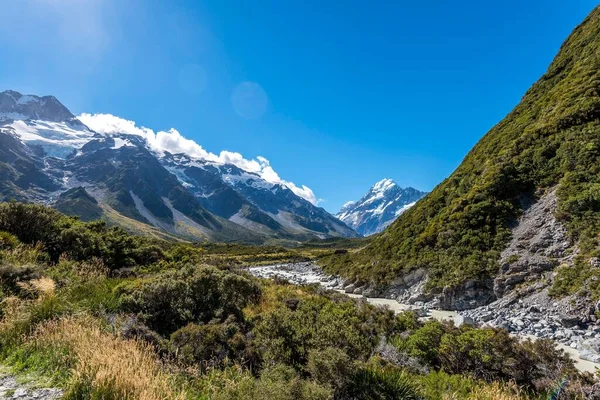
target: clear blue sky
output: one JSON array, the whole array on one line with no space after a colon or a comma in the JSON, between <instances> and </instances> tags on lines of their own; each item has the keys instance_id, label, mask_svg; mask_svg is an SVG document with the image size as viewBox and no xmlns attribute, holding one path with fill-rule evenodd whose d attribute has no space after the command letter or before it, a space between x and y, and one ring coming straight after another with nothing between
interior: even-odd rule
<instances>
[{"instance_id":1,"label":"clear blue sky","mask_svg":"<svg viewBox=\"0 0 600 400\"><path fill-rule=\"evenodd\" d=\"M450 174L477 140L514 107L529 86L543 74L569 32L596 6L596 1L510 0L499 2L474 1L361 1L263 0L259 1L55 0L4 0L0 28L0 89L13 89L29 93L55 95L75 113L111 113L159 131L173 127L211 152L238 151L248 158L264 155L283 179L311 187L327 210L334 212L346 201L358 198L375 182L387 176L402 185L429 190ZM244 80L260 84L269 101L265 109L259 105L239 115L232 104L232 92Z\"/></svg>"}]
</instances>

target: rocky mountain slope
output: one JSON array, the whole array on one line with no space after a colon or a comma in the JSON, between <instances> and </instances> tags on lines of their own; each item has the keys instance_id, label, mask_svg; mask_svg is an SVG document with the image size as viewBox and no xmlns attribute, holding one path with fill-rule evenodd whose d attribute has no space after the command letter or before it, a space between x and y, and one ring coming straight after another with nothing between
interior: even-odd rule
<instances>
[{"instance_id":1,"label":"rocky mountain slope","mask_svg":"<svg viewBox=\"0 0 600 400\"><path fill-rule=\"evenodd\" d=\"M472 308L551 278L554 295L571 295L578 291L594 299L600 295L599 280L591 262L600 252L600 8L596 8L568 38L545 74L527 92L512 112L481 139L452 174L380 235L375 236L365 248L354 254L339 255L323 261L330 272L341 273L364 286L379 292L392 290L398 296L420 287L411 295L414 301L437 301L440 306L450 308ZM534 211L537 217L528 220L547 228L527 229L519 225L521 216ZM524 231L531 236L517 242L510 242Z\"/></svg>"},{"instance_id":2,"label":"rocky mountain slope","mask_svg":"<svg viewBox=\"0 0 600 400\"><path fill-rule=\"evenodd\" d=\"M101 217L139 232L165 237L181 237L193 240L241 241L259 243L273 239L300 240L335 237L357 237L357 233L321 208L298 196L284 185L267 182L255 173L243 170L232 164L212 162L182 154L172 154L152 148L144 137L122 133L100 134L88 128L53 96L39 97L6 90L0 94L0 200L13 199L51 204L63 212L89 220Z\"/></svg>"},{"instance_id":3,"label":"rocky mountain slope","mask_svg":"<svg viewBox=\"0 0 600 400\"><path fill-rule=\"evenodd\" d=\"M399 186L391 179L384 179L372 186L368 192L358 201L352 201L345 204L336 216L339 219L364 236L368 236L382 231L394 221L399 216L411 207L427 193L410 187L404 189Z\"/></svg>"}]
</instances>

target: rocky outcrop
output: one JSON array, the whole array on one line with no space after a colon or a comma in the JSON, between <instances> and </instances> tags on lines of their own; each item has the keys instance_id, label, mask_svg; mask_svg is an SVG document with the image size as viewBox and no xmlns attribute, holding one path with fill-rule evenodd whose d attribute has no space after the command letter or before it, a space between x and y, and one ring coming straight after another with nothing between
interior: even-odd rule
<instances>
[{"instance_id":1,"label":"rocky outcrop","mask_svg":"<svg viewBox=\"0 0 600 400\"><path fill-rule=\"evenodd\" d=\"M530 205L528 200L524 199L524 211L512 231L511 239L506 249L501 253L499 274L494 281L494 294L499 298L521 285L537 281L559 264L571 261L574 251L568 239L565 227L558 221L554 215L557 205L556 188L545 193L537 202Z\"/></svg>"},{"instance_id":2,"label":"rocky outcrop","mask_svg":"<svg viewBox=\"0 0 600 400\"><path fill-rule=\"evenodd\" d=\"M460 311L475 308L489 303L495 299L492 289L493 285L491 280L470 280L461 285L452 287L446 287L438 297L438 304L433 305L444 310L455 310Z\"/></svg>"}]
</instances>

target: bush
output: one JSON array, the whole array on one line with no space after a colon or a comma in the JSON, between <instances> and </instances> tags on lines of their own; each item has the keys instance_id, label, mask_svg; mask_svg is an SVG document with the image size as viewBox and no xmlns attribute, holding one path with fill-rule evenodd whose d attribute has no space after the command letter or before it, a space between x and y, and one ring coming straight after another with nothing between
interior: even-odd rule
<instances>
[{"instance_id":1,"label":"bush","mask_svg":"<svg viewBox=\"0 0 600 400\"><path fill-rule=\"evenodd\" d=\"M431 320L427 322L420 328L413 332L406 340L402 349L410 356L418 359L427 365L436 367L440 365L438 350L440 346L440 343L445 332L443 325L440 322Z\"/></svg>"},{"instance_id":2,"label":"bush","mask_svg":"<svg viewBox=\"0 0 600 400\"><path fill-rule=\"evenodd\" d=\"M353 378L357 371L357 368L354 362L343 350L336 348L329 347L322 350L311 350L308 355L307 370L314 381L321 385L332 389L336 398L346 398L350 391Z\"/></svg>"},{"instance_id":3,"label":"bush","mask_svg":"<svg viewBox=\"0 0 600 400\"><path fill-rule=\"evenodd\" d=\"M0 291L4 296L13 295L21 296L27 294L20 285L31 280L40 278L39 268L33 265L17 266L12 264L0 262Z\"/></svg>"},{"instance_id":4,"label":"bush","mask_svg":"<svg viewBox=\"0 0 600 400\"><path fill-rule=\"evenodd\" d=\"M452 374L465 374L474 377L475 379L513 381L519 385L524 385L536 390L546 390L538 384L545 379L556 380L563 376L576 373L571 359L562 351L556 350L551 341L541 340L520 342L518 338L510 336L507 331L498 329L480 329L465 327L445 334L442 338L439 349L439 354L442 370Z\"/></svg>"},{"instance_id":5,"label":"bush","mask_svg":"<svg viewBox=\"0 0 600 400\"><path fill-rule=\"evenodd\" d=\"M17 237L7 232L1 231L0 232L0 250L10 250L16 248L20 243Z\"/></svg>"},{"instance_id":6,"label":"bush","mask_svg":"<svg viewBox=\"0 0 600 400\"><path fill-rule=\"evenodd\" d=\"M324 350L330 347L337 348L353 356L356 360L365 360L370 356L379 340L379 334L387 334L388 325L387 312L366 304L358 304L352 300L340 298L330 299L322 296L301 300L294 312L285 306L263 314L256 320L255 332L257 345L268 365L277 364L287 364L301 369L307 362L310 350Z\"/></svg>"},{"instance_id":7,"label":"bush","mask_svg":"<svg viewBox=\"0 0 600 400\"><path fill-rule=\"evenodd\" d=\"M213 368L221 368L232 365L236 361L243 365L251 366L256 364L256 357L252 354L252 350L241 328L231 318L224 323L213 323L202 325L190 324L176 331L171 335L170 344L171 352L178 361L188 365L196 365L202 370Z\"/></svg>"},{"instance_id":8,"label":"bush","mask_svg":"<svg viewBox=\"0 0 600 400\"><path fill-rule=\"evenodd\" d=\"M141 282L139 287L124 286L119 289L123 292L123 305L125 309L139 314L140 318L150 327L163 335L168 335L190 323L205 323L215 319L223 321L232 314L242 320L242 308L252 302L258 301L260 294L260 289L254 281L238 274L219 270L213 267L186 267L180 270L169 271L162 273L147 281Z\"/></svg>"}]
</instances>

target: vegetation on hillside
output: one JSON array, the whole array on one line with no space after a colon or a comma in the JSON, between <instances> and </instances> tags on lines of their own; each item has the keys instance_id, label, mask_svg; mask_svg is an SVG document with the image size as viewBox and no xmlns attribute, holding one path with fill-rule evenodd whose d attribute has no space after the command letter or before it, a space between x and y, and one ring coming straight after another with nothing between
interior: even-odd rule
<instances>
[{"instance_id":1,"label":"vegetation on hillside","mask_svg":"<svg viewBox=\"0 0 600 400\"><path fill-rule=\"evenodd\" d=\"M66 399L373 399L541 399L567 379L566 395L570 398L586 398L592 377L578 374L569 359L548 341L522 342L500 330L467 328L439 322L420 322L413 313L398 314L313 286L301 287L253 278L238 267L246 260L281 254L277 248L213 245L206 249L188 244L151 241L96 222L85 223L38 205L0 204L0 363L19 373L38 374L65 389Z\"/></svg>"},{"instance_id":2,"label":"vegetation on hillside","mask_svg":"<svg viewBox=\"0 0 600 400\"><path fill-rule=\"evenodd\" d=\"M556 216L567 225L572 242L578 242L582 258L600 254L600 8L596 8L582 24L577 27L562 47L545 75L526 93L521 102L510 114L479 141L455 172L381 234L373 238L363 251L352 254L330 257L323 261L329 270L368 282L386 283L414 268L426 267L430 274L430 290L458 284L470 279L488 279L497 272L499 255L510 235L510 226L521 213L524 204L543 192L558 185L559 209Z\"/></svg>"}]
</instances>

